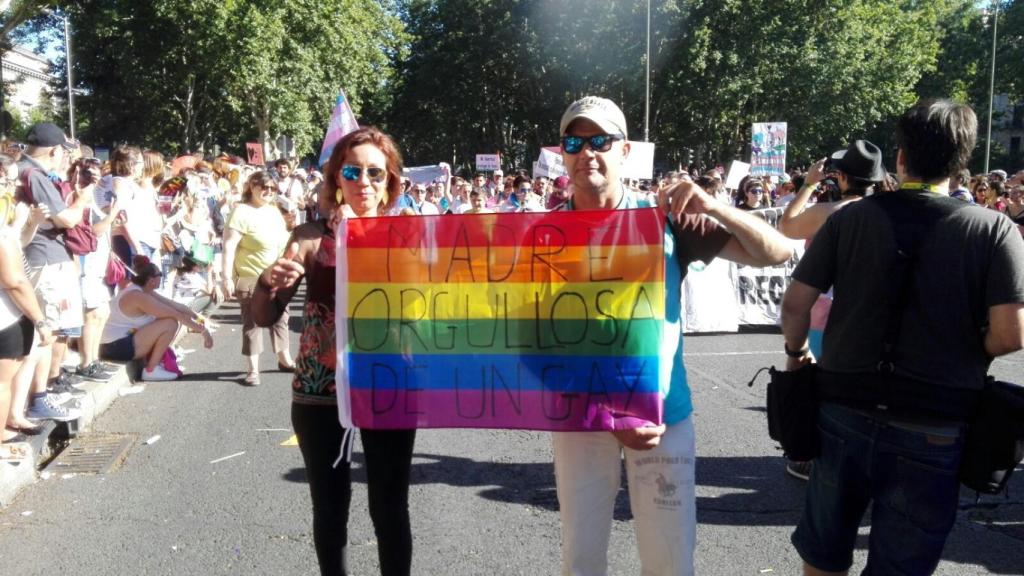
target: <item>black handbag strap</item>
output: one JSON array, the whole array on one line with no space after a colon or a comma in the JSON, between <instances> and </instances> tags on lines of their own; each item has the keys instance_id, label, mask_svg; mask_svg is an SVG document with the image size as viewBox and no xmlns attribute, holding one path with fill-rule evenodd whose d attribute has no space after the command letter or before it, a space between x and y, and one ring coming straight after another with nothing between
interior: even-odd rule
<instances>
[{"instance_id":1,"label":"black handbag strap","mask_svg":"<svg viewBox=\"0 0 1024 576\"><path fill-rule=\"evenodd\" d=\"M910 303L913 284L913 274L917 264L921 246L939 220L968 205L962 201L930 191L925 187L923 192L903 189L896 192L877 194L867 198L882 208L888 218L897 245L896 254L890 276L891 284L887 326L883 338L882 356L877 366L878 372L891 373L895 372L896 350L903 316ZM924 194L935 195L929 198Z\"/></svg>"}]
</instances>

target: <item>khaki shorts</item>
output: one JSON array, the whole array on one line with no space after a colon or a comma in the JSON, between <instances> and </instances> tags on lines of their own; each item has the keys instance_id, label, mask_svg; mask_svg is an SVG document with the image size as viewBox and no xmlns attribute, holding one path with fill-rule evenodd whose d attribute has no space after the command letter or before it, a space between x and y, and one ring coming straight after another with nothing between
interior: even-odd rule
<instances>
[{"instance_id":1,"label":"khaki shorts","mask_svg":"<svg viewBox=\"0 0 1024 576\"><path fill-rule=\"evenodd\" d=\"M101 307L107 304L111 301L111 290L102 277L85 275L81 277L81 294L85 310L93 310Z\"/></svg>"},{"instance_id":2,"label":"khaki shorts","mask_svg":"<svg viewBox=\"0 0 1024 576\"><path fill-rule=\"evenodd\" d=\"M70 261L59 263L27 268L28 278L33 285L47 323L56 330L79 330L83 324L82 298L79 282L79 270L76 262Z\"/></svg>"}]
</instances>

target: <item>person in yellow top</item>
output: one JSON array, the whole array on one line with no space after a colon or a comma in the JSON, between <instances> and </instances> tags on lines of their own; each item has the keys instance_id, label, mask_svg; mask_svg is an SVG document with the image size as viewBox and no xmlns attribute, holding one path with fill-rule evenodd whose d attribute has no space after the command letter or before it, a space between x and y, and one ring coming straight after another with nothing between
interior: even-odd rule
<instances>
[{"instance_id":1,"label":"person in yellow top","mask_svg":"<svg viewBox=\"0 0 1024 576\"><path fill-rule=\"evenodd\" d=\"M228 219L223 238L223 268L222 272L225 294L234 294L239 302L243 327L242 353L247 359L247 372L243 382L251 387L259 384L259 355L262 350L262 331L254 322L251 307L251 298L260 274L281 256L288 238L285 221L275 202L278 189L272 177L263 171L251 175L244 186L241 202L237 204ZM291 371L295 367L289 352L288 329L288 314L286 310L274 325L270 327L272 348L277 356L278 370Z\"/></svg>"}]
</instances>

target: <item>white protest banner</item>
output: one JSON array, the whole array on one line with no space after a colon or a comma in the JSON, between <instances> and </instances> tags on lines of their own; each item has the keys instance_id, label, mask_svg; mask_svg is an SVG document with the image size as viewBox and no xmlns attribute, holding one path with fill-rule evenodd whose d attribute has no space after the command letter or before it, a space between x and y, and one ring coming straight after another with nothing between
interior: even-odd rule
<instances>
[{"instance_id":1,"label":"white protest banner","mask_svg":"<svg viewBox=\"0 0 1024 576\"><path fill-rule=\"evenodd\" d=\"M751 150L751 161L750 174L757 176L779 176L785 173L785 167L787 143L787 122L769 122L767 123L754 123L752 127Z\"/></svg>"},{"instance_id":2,"label":"white protest banner","mask_svg":"<svg viewBox=\"0 0 1024 576\"><path fill-rule=\"evenodd\" d=\"M648 142L638 142L630 141L630 151L622 169L621 177L625 178L640 179L651 179L653 176L653 171L655 144Z\"/></svg>"},{"instance_id":3,"label":"white protest banner","mask_svg":"<svg viewBox=\"0 0 1024 576\"><path fill-rule=\"evenodd\" d=\"M475 160L476 171L493 171L501 169L500 158L500 154L477 154Z\"/></svg>"},{"instance_id":4,"label":"white protest banner","mask_svg":"<svg viewBox=\"0 0 1024 576\"><path fill-rule=\"evenodd\" d=\"M741 180L750 173L750 164L736 160L734 160L730 165L726 181L725 188L730 189L737 189Z\"/></svg>"},{"instance_id":5,"label":"white protest banner","mask_svg":"<svg viewBox=\"0 0 1024 576\"><path fill-rule=\"evenodd\" d=\"M408 167L403 170L403 176L407 177L412 182L418 184L431 184L438 178L445 178L445 173L443 169L440 165L426 165L428 166Z\"/></svg>"},{"instance_id":6,"label":"white protest banner","mask_svg":"<svg viewBox=\"0 0 1024 576\"><path fill-rule=\"evenodd\" d=\"M731 262L716 257L708 266L699 260L690 264L682 288L682 308L685 312L684 331L689 333L734 332L738 330L739 316L733 279L731 273L732 267Z\"/></svg>"},{"instance_id":7,"label":"white protest banner","mask_svg":"<svg viewBox=\"0 0 1024 576\"><path fill-rule=\"evenodd\" d=\"M541 176L553 179L567 174L562 159L559 147L543 147L535 164L534 177Z\"/></svg>"},{"instance_id":8,"label":"white protest banner","mask_svg":"<svg viewBox=\"0 0 1024 576\"><path fill-rule=\"evenodd\" d=\"M801 240L790 240L792 251L791 259L780 265L769 267L756 267L735 265L734 275L735 291L739 315L739 323L746 325L776 325L780 322L782 298L791 281L792 273L803 254L805 242ZM749 213L759 216L776 228L784 209L780 208L753 210Z\"/></svg>"}]
</instances>

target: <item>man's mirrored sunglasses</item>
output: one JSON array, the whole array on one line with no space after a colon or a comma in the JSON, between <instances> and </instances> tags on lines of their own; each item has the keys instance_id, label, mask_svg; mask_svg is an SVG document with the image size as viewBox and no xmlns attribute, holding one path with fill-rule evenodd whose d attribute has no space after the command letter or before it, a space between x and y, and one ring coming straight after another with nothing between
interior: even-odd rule
<instances>
[{"instance_id":1,"label":"man's mirrored sunglasses","mask_svg":"<svg viewBox=\"0 0 1024 576\"><path fill-rule=\"evenodd\" d=\"M387 173L385 169L377 167L371 167L363 168L351 165L346 165L341 169L341 174L344 179L352 182L359 180L364 170L370 182L378 183L382 182L387 178Z\"/></svg>"},{"instance_id":2,"label":"man's mirrored sunglasses","mask_svg":"<svg viewBox=\"0 0 1024 576\"><path fill-rule=\"evenodd\" d=\"M592 151L597 152L606 152L610 150L614 142L624 139L622 135L601 134L588 137L584 137L568 135L564 136L561 141L563 151L569 154L577 154L582 150L584 143L588 144Z\"/></svg>"}]
</instances>

